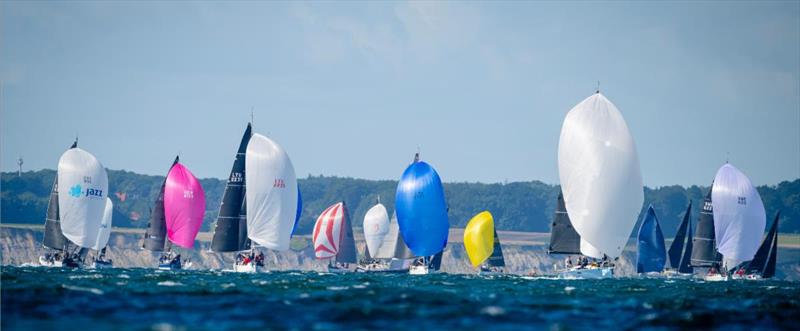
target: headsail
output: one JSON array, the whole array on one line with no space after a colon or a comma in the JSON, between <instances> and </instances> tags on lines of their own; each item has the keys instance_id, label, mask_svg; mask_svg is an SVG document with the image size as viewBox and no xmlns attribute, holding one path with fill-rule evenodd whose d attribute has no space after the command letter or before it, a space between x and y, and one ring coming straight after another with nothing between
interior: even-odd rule
<instances>
[{"instance_id":1,"label":"headsail","mask_svg":"<svg viewBox=\"0 0 800 331\"><path fill-rule=\"evenodd\" d=\"M211 245L211 249L216 252L226 252L245 250L248 242L246 234L246 208L244 208L245 192L245 155L248 143L252 135L252 125L248 123L247 127L242 137L223 195L215 225L214 233Z\"/></svg>"},{"instance_id":2,"label":"headsail","mask_svg":"<svg viewBox=\"0 0 800 331\"><path fill-rule=\"evenodd\" d=\"M167 233L165 213L164 202L164 196L167 177L165 177L156 200L151 210L150 221L144 237L143 248L152 251L163 251L165 248ZM170 171L179 162L179 158L177 155L170 167Z\"/></svg>"},{"instance_id":3,"label":"headsail","mask_svg":"<svg viewBox=\"0 0 800 331\"><path fill-rule=\"evenodd\" d=\"M637 273L659 272L663 271L666 261L666 252L664 239L657 216L652 205L650 205L640 227L637 240Z\"/></svg>"},{"instance_id":4,"label":"headsail","mask_svg":"<svg viewBox=\"0 0 800 331\"><path fill-rule=\"evenodd\" d=\"M405 242L414 254L421 256L430 256L441 252L446 245L449 231L449 224L443 188L438 174L435 169L425 162L417 160L407 167L399 181L396 193L396 211L401 234Z\"/></svg>"},{"instance_id":5,"label":"headsail","mask_svg":"<svg viewBox=\"0 0 800 331\"><path fill-rule=\"evenodd\" d=\"M573 227L569 218L564 202L562 193L559 192L557 203L553 218L553 222L551 226L551 233L550 242L548 250L548 254L581 254L580 247L580 237Z\"/></svg>"},{"instance_id":6,"label":"headsail","mask_svg":"<svg viewBox=\"0 0 800 331\"><path fill-rule=\"evenodd\" d=\"M111 199L107 197L102 221L95 244L93 245L92 249L99 251L105 248L109 240L111 231L112 224L113 206Z\"/></svg>"},{"instance_id":7,"label":"headsail","mask_svg":"<svg viewBox=\"0 0 800 331\"><path fill-rule=\"evenodd\" d=\"M565 203L572 224L582 240L594 247L596 251L604 253L613 258L620 255L636 223L643 201L643 187L638 158L634 141L620 112L607 98L598 92L584 100L569 111L565 118L560 135L558 154L559 176Z\"/></svg>"},{"instance_id":8,"label":"headsail","mask_svg":"<svg viewBox=\"0 0 800 331\"><path fill-rule=\"evenodd\" d=\"M494 221L491 213L487 211L483 211L472 218L468 223L463 234L463 239L466 252L473 267L480 267L492 254L494 249L495 241Z\"/></svg>"},{"instance_id":9,"label":"headsail","mask_svg":"<svg viewBox=\"0 0 800 331\"><path fill-rule=\"evenodd\" d=\"M179 246L186 248L192 248L196 237L203 222L205 211L205 197L203 189L198 180L183 164L179 163L173 165L167 176L164 193L164 206L167 234L169 240Z\"/></svg>"},{"instance_id":10,"label":"headsail","mask_svg":"<svg viewBox=\"0 0 800 331\"><path fill-rule=\"evenodd\" d=\"M721 260L721 256L717 253L716 246L714 223L713 207L712 194L710 189L704 200L702 209L700 213L696 227L695 235L692 240L694 249L691 254L691 267L709 267L718 265Z\"/></svg>"},{"instance_id":11,"label":"headsail","mask_svg":"<svg viewBox=\"0 0 800 331\"><path fill-rule=\"evenodd\" d=\"M774 276L776 264L778 230L778 224L780 216L780 211L778 211L771 226L769 231L762 242L752 261L747 265L746 272L749 274L756 274L761 275L762 278L770 278Z\"/></svg>"},{"instance_id":12,"label":"headsail","mask_svg":"<svg viewBox=\"0 0 800 331\"><path fill-rule=\"evenodd\" d=\"M714 217L715 235L717 239L717 251L723 255L725 267L729 269L734 267L745 261L752 260L757 250L766 226L766 214L760 195L748 178L731 164L725 164L717 172L712 189L712 198L714 202L713 213Z\"/></svg>"},{"instance_id":13,"label":"headsail","mask_svg":"<svg viewBox=\"0 0 800 331\"><path fill-rule=\"evenodd\" d=\"M83 248L91 248L96 242L105 211L108 188L108 180L106 170L98 160L91 154L77 147L65 152L59 161L58 171L59 194L58 199L62 233L69 241Z\"/></svg>"},{"instance_id":14,"label":"headsail","mask_svg":"<svg viewBox=\"0 0 800 331\"><path fill-rule=\"evenodd\" d=\"M388 213L384 205L378 202L378 203L369 209L364 216L363 227L364 235L368 254L377 257L377 254L389 232L389 220Z\"/></svg>"},{"instance_id":15,"label":"headsail","mask_svg":"<svg viewBox=\"0 0 800 331\"><path fill-rule=\"evenodd\" d=\"M284 149L275 142L260 134L253 134L247 146L245 161L247 174L245 178L246 187L247 215L247 225L248 237L256 244L273 250L282 251L288 250L290 246L290 240L297 213L298 194L297 181L292 163Z\"/></svg>"}]
</instances>

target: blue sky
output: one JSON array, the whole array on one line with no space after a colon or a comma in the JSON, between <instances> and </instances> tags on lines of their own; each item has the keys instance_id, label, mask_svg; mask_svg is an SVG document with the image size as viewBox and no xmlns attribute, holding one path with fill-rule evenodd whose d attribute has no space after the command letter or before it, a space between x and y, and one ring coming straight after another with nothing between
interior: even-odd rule
<instances>
[{"instance_id":1,"label":"blue sky","mask_svg":"<svg viewBox=\"0 0 800 331\"><path fill-rule=\"evenodd\" d=\"M800 178L800 4L796 2L608 2L352 2L4 2L0 3L1 153L3 171L15 169L17 156L23 155L26 169L55 168L58 158L78 132L81 146L96 155L107 168L163 175L177 152L196 176L226 178L244 127L254 109L256 131L274 138L289 152L299 177L322 174L374 179L397 179L418 148L446 181L491 182L529 180L557 183L557 143L565 112L592 93L599 80L602 92L620 108L636 141L646 186L708 184L727 158L759 185Z\"/></svg>"}]
</instances>

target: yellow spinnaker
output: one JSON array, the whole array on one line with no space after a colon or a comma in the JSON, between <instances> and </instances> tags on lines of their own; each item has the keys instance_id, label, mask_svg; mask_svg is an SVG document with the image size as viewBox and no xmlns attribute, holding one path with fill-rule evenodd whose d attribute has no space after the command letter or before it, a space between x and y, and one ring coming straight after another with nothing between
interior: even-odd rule
<instances>
[{"instance_id":1,"label":"yellow spinnaker","mask_svg":"<svg viewBox=\"0 0 800 331\"><path fill-rule=\"evenodd\" d=\"M492 215L487 211L483 211L472 218L468 223L464 231L464 243L467 254L473 267L478 267L488 259L492 255L494 246L494 224Z\"/></svg>"}]
</instances>

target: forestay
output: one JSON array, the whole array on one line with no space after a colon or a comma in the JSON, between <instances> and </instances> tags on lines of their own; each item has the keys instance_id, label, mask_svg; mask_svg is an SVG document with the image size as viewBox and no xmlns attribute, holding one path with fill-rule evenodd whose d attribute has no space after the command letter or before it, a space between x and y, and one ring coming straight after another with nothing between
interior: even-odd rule
<instances>
[{"instance_id":1,"label":"forestay","mask_svg":"<svg viewBox=\"0 0 800 331\"><path fill-rule=\"evenodd\" d=\"M195 239L203 221L205 210L205 197L203 189L196 177L181 163L177 163L172 167L167 176L165 185L164 196L164 206L167 234L169 240L179 246L186 248L193 248Z\"/></svg>"},{"instance_id":2,"label":"forestay","mask_svg":"<svg viewBox=\"0 0 800 331\"><path fill-rule=\"evenodd\" d=\"M58 168L59 210L62 232L67 239L80 247L89 248L93 247L96 243L105 211L108 188L108 180L105 168L93 155L77 147L66 151L59 160Z\"/></svg>"},{"instance_id":3,"label":"forestay","mask_svg":"<svg viewBox=\"0 0 800 331\"><path fill-rule=\"evenodd\" d=\"M747 176L730 164L726 163L717 172L712 189L713 211L717 251L723 255L726 267L730 268L736 266L742 262L751 260L755 254L757 250L766 226L766 214L760 195Z\"/></svg>"},{"instance_id":4,"label":"forestay","mask_svg":"<svg viewBox=\"0 0 800 331\"><path fill-rule=\"evenodd\" d=\"M247 220L247 236L256 244L273 250L284 251L289 249L292 230L297 215L298 195L297 183L294 169L288 155L281 146L261 134L253 134L247 146L245 161L247 174L245 178L246 188Z\"/></svg>"},{"instance_id":5,"label":"forestay","mask_svg":"<svg viewBox=\"0 0 800 331\"><path fill-rule=\"evenodd\" d=\"M622 116L616 107L602 94L596 93L575 106L566 116L561 131L558 154L559 176L566 206L571 222L582 239L581 252L589 245L595 248L590 253L597 258L596 253L601 252L613 258L620 255L637 220L643 201L643 187L638 158L634 141Z\"/></svg>"}]
</instances>

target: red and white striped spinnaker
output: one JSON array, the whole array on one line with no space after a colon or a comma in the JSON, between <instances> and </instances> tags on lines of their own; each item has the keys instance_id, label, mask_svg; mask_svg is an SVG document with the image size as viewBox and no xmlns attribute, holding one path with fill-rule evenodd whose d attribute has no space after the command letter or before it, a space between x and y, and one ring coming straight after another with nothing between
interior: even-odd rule
<instances>
[{"instance_id":1,"label":"red and white striped spinnaker","mask_svg":"<svg viewBox=\"0 0 800 331\"><path fill-rule=\"evenodd\" d=\"M316 259L327 259L335 257L338 262L352 263L356 262L354 239L351 226L344 202L340 202L331 206L324 210L317 220L314 227L313 238Z\"/></svg>"}]
</instances>

